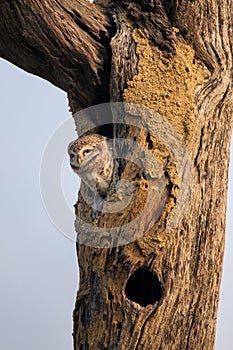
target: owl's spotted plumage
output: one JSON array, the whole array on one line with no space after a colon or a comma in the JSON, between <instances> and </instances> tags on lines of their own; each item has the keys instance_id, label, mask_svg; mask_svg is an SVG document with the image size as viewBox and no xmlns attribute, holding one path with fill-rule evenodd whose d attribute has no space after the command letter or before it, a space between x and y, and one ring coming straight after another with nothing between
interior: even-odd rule
<instances>
[{"instance_id":1,"label":"owl's spotted plumage","mask_svg":"<svg viewBox=\"0 0 233 350\"><path fill-rule=\"evenodd\" d=\"M70 158L70 163L71 167L74 171L86 184L91 190L95 192L97 190L99 194L103 196L107 194L110 185L112 180L113 170L113 156L112 152L111 141L105 137L97 134L93 134L84 136L83 136L74 141L70 143L68 147L68 151Z\"/></svg>"}]
</instances>

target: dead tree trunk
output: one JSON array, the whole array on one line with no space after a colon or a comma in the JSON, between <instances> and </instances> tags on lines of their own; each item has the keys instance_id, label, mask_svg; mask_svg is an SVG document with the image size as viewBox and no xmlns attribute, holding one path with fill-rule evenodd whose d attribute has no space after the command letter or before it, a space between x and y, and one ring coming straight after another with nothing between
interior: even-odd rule
<instances>
[{"instance_id":1,"label":"dead tree trunk","mask_svg":"<svg viewBox=\"0 0 233 350\"><path fill-rule=\"evenodd\" d=\"M67 92L73 113L95 104L111 102L125 103L108 105L112 125L101 125L93 130L108 136L127 139L143 147L143 151L135 151L138 157L145 155L146 166L123 160L116 160L114 183L122 179L129 179L134 187L133 197L125 209L114 213L103 213L93 219L92 211L81 195L76 206L78 238L77 250L80 267L80 287L74 312L74 350L95 349L149 349L178 350L214 349L217 310L223 258L229 153L232 117L232 22L233 4L231 0L186 1L182 0L96 1L96 6L84 0L78 2L71 0L46 0L10 1L2 0L0 6L0 56L24 69L46 79ZM103 231L105 236L98 237L97 244L84 244L85 237L91 242ZM76 114L78 131L83 134L83 125L80 121L80 114ZM90 223L93 230L88 229L79 222ZM148 153L155 158L155 163L148 157ZM107 232L116 227L113 235ZM88 112L85 121L90 122Z\"/></svg>"}]
</instances>

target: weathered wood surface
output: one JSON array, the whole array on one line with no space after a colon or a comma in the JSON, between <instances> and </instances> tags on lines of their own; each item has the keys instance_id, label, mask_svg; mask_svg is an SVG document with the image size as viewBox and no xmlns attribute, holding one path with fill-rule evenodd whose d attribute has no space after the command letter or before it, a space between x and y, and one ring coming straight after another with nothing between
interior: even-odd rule
<instances>
[{"instance_id":1,"label":"weathered wood surface","mask_svg":"<svg viewBox=\"0 0 233 350\"><path fill-rule=\"evenodd\" d=\"M156 208L162 208L159 218L153 227L144 235L130 244L107 249L77 245L80 268L80 287L74 312L74 350L95 349L130 349L191 350L202 349L213 350L224 247L226 200L228 177L229 150L232 122L232 65L233 29L232 22L233 4L231 0L187 1L183 0L157 1L150 0L98 1L98 8L85 1L2 1L0 5L0 55L28 71L41 76L68 92L72 111L109 100L140 104L158 112L176 131L189 153L192 167L192 195L182 219L174 229L167 230L168 223L180 200L181 184L175 158L182 158L182 152L169 150L169 142L157 132L156 120L145 114L142 118L144 130L131 127L114 127L113 134L133 140L151 150L162 166L164 179L158 187L164 194L165 202L155 202ZM123 225L137 215L144 203L147 187L142 174L136 179L131 166L127 163L117 175L137 182L138 187L133 204L119 216L103 214L95 223L99 228L118 224ZM75 207L83 220L91 221L91 213L81 198ZM129 125L134 116L126 113L124 122ZM154 203L147 215L153 217ZM142 220L138 230L145 226Z\"/></svg>"},{"instance_id":2,"label":"weathered wood surface","mask_svg":"<svg viewBox=\"0 0 233 350\"><path fill-rule=\"evenodd\" d=\"M72 100L77 102L71 108L76 109L106 100L108 93L107 87L108 83L105 79L104 71L108 67L110 35L108 31L110 25L104 15L86 0L72 1L58 1L54 0L40 1L31 0L25 1L9 1L3 0L0 4L0 56L29 72L40 76L67 92Z\"/></svg>"}]
</instances>

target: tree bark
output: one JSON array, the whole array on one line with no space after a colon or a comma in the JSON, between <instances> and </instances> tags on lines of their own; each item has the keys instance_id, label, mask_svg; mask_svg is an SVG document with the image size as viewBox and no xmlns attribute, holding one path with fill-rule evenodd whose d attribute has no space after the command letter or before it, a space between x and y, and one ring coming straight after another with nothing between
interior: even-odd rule
<instances>
[{"instance_id":1,"label":"tree bark","mask_svg":"<svg viewBox=\"0 0 233 350\"><path fill-rule=\"evenodd\" d=\"M104 102L125 102L121 124L114 124L110 133L113 138L122 137L135 142L154 155L163 171L161 175L153 175L153 164L147 164L147 175L129 162L116 161L114 182L124 178L129 179L134 186L134 195L129 205L120 213L103 213L93 219L91 209L80 194L76 207L78 238L77 250L80 268L80 284L74 314L74 350L95 349L150 349L179 350L214 349L216 320L223 259L230 136L232 124L232 21L233 5L230 0L185 1L179 0L96 1L96 6L85 1L61 0L32 1L2 1L0 5L0 55L28 71L41 76L68 92L71 109L74 114L81 108ZM79 226L80 221L93 224L93 236L96 229L120 227L121 237L129 235L132 239L121 245L115 236L107 237L105 245L93 246L81 244L80 237L88 235L87 239L92 239L92 233ZM144 208L148 195L151 204L145 217L126 229L126 224L133 222ZM135 126L138 110L133 110L131 103L142 106L139 127ZM109 135L109 127L104 125L96 130L105 135ZM76 124L81 135L83 126L76 113ZM172 129L178 135L174 144ZM112 123L116 116L112 110ZM152 191L147 189L149 181ZM155 223L149 228L148 222Z\"/></svg>"},{"instance_id":2,"label":"tree bark","mask_svg":"<svg viewBox=\"0 0 233 350\"><path fill-rule=\"evenodd\" d=\"M105 17L91 4L87 0L73 1L57 1L53 0L41 1L30 0L26 1L10 1L2 0L0 6L1 25L0 43L0 56L27 71L46 79L66 92L75 105L70 107L74 110L108 100L108 87L109 83L105 72L109 70L109 46L111 26Z\"/></svg>"}]
</instances>

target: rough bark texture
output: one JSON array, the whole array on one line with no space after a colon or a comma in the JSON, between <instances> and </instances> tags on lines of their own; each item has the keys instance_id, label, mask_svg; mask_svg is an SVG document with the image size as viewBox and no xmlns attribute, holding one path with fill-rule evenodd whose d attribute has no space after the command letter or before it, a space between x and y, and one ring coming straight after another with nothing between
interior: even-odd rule
<instances>
[{"instance_id":1,"label":"rough bark texture","mask_svg":"<svg viewBox=\"0 0 233 350\"><path fill-rule=\"evenodd\" d=\"M27 71L44 78L68 93L73 102L72 110L108 100L108 86L109 82L105 72L109 70L109 58L110 22L91 4L85 0L58 1L54 0L40 1L31 0L25 1L8 1L2 0L0 6L1 27L0 40L0 56Z\"/></svg>"},{"instance_id":2,"label":"rough bark texture","mask_svg":"<svg viewBox=\"0 0 233 350\"><path fill-rule=\"evenodd\" d=\"M174 208L179 191L174 167L168 151L154 138L132 129L125 130L125 137L136 137L137 142L152 148L163 166L167 179L167 189L169 196L165 209L158 223L148 232L134 243L119 248L100 250L78 246L79 261L82 268L80 289L74 314L75 328L75 349L214 349L215 329L224 244L227 180L232 114L232 26L230 17L231 3L207 1L205 5L201 2L167 2L165 7L162 2L124 1L121 6L118 1L111 9L118 25L117 32L111 42L113 54L111 84L112 90L111 99L142 104L158 111L173 125L185 141L192 160L194 176L192 198L185 215L179 226L171 232L166 232L166 221ZM131 217L138 214L138 207L134 204L124 216L122 226ZM103 217L98 224L116 224L118 217ZM126 166L123 174L132 180L131 168ZM147 116L143 125L154 124ZM84 213L82 200L78 207L80 213ZM130 125L130 116L126 115L125 123Z\"/></svg>"},{"instance_id":3,"label":"rough bark texture","mask_svg":"<svg viewBox=\"0 0 233 350\"><path fill-rule=\"evenodd\" d=\"M147 214L151 220L156 212L156 224L141 237L146 222L142 221L133 228L134 242L113 248L93 248L83 245L77 246L80 269L80 287L74 312L74 350L95 349L115 349L145 350L149 349L178 350L214 349L215 328L223 259L230 136L232 123L232 20L233 6L231 0L184 1L178 0L96 1L97 7L84 1L2 1L0 5L0 55L34 74L42 76L68 92L73 113L81 107L109 100L140 104L158 112L172 125L184 143L190 155L193 179L192 197L179 224L171 230L166 229L177 207L182 185L178 177L174 153L155 136L145 131L159 129L158 121L146 113L141 117L146 130L118 125L114 126L112 134L134 140L153 152L163 168L163 173L160 179L153 180L153 190L159 194ZM103 214L94 221L95 227L112 227L126 223L138 216L143 207L147 193L147 184L143 174L127 162L120 165L115 179L128 178L133 182L136 188L133 201L120 216ZM91 222L91 211L80 196L75 213L84 220ZM133 111L126 111L123 124L130 125L135 117ZM183 153L176 152L176 158L182 158Z\"/></svg>"}]
</instances>

